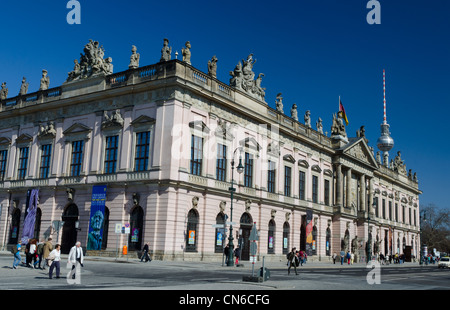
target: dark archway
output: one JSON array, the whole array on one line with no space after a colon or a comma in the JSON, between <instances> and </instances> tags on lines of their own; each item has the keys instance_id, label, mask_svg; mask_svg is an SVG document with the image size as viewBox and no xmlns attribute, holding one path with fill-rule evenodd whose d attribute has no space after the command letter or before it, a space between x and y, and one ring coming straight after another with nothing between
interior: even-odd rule
<instances>
[{"instance_id":1,"label":"dark archway","mask_svg":"<svg viewBox=\"0 0 450 310\"><path fill-rule=\"evenodd\" d=\"M268 227L268 248L267 250L268 254L274 254L275 252L275 237L276 225L274 220L272 218L269 222Z\"/></svg>"},{"instance_id":2,"label":"dark archway","mask_svg":"<svg viewBox=\"0 0 450 310\"><path fill-rule=\"evenodd\" d=\"M300 231L300 251L306 251L306 215L303 215L302 217Z\"/></svg>"},{"instance_id":3,"label":"dark archway","mask_svg":"<svg viewBox=\"0 0 450 310\"><path fill-rule=\"evenodd\" d=\"M33 237L38 240L39 240L40 234L41 223L42 213L41 209L38 207L36 210L36 216L35 220L34 233Z\"/></svg>"},{"instance_id":4,"label":"dark archway","mask_svg":"<svg viewBox=\"0 0 450 310\"><path fill-rule=\"evenodd\" d=\"M69 254L70 250L75 244L77 241L77 234L76 223L78 220L79 214L77 205L73 203L69 203L65 208L62 216L62 220L64 223L62 230L61 249L61 254Z\"/></svg>"},{"instance_id":5,"label":"dark archway","mask_svg":"<svg viewBox=\"0 0 450 310\"><path fill-rule=\"evenodd\" d=\"M215 232L215 253L222 253L224 248L225 238L224 240L225 236L224 226L222 227L216 227ZM225 223L225 216L223 212L220 212L216 217L216 224L217 226L226 224Z\"/></svg>"},{"instance_id":6,"label":"dark archway","mask_svg":"<svg viewBox=\"0 0 450 310\"><path fill-rule=\"evenodd\" d=\"M142 249L142 238L143 230L144 216L144 212L141 206L135 206L131 212L130 217L130 233L128 243L128 250L133 251L138 251Z\"/></svg>"},{"instance_id":7,"label":"dark archway","mask_svg":"<svg viewBox=\"0 0 450 310\"><path fill-rule=\"evenodd\" d=\"M103 229L102 240L102 244L101 249L104 250L107 248L108 237L109 227L109 217L110 213L108 208L106 207L105 206L104 214Z\"/></svg>"},{"instance_id":8,"label":"dark archway","mask_svg":"<svg viewBox=\"0 0 450 310\"><path fill-rule=\"evenodd\" d=\"M12 218L10 230L9 240L8 244L17 244L19 239L20 225L21 211L17 208L15 208L12 214Z\"/></svg>"},{"instance_id":9,"label":"dark archway","mask_svg":"<svg viewBox=\"0 0 450 310\"><path fill-rule=\"evenodd\" d=\"M290 242L289 238L290 232L290 226L288 222L286 221L283 226L283 242L282 253L285 254L289 253L289 248Z\"/></svg>"},{"instance_id":10,"label":"dark archway","mask_svg":"<svg viewBox=\"0 0 450 310\"><path fill-rule=\"evenodd\" d=\"M189 252L196 252L197 250L198 225L199 221L199 216L197 210L193 209L191 209L188 214L186 242L186 251Z\"/></svg>"},{"instance_id":11,"label":"dark archway","mask_svg":"<svg viewBox=\"0 0 450 310\"><path fill-rule=\"evenodd\" d=\"M253 221L251 216L249 213L245 212L246 213L243 213L240 219L240 233L238 243L241 249L241 255L240 260L249 260L250 256L250 241L249 239L250 235L253 225Z\"/></svg>"}]
</instances>

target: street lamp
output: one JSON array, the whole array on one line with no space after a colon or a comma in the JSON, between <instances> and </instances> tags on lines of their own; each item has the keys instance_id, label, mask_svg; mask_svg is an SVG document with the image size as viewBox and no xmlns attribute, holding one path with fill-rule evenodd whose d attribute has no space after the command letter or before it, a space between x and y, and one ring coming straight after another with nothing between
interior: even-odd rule
<instances>
[{"instance_id":1,"label":"street lamp","mask_svg":"<svg viewBox=\"0 0 450 310\"><path fill-rule=\"evenodd\" d=\"M372 253L371 247L372 239L371 241L370 226L370 220L371 220L370 216L370 212L368 212L368 218L367 216L368 224L368 232L367 239L368 237L367 252L367 262L368 264L371 260L371 251ZM376 203L373 203L373 207L377 206L376 205Z\"/></svg>"},{"instance_id":2,"label":"street lamp","mask_svg":"<svg viewBox=\"0 0 450 310\"><path fill-rule=\"evenodd\" d=\"M229 250L228 257L227 266L234 266L233 255L234 244L233 243L233 209L233 196L236 189L234 187L234 167L235 163L234 158L236 151L240 149L238 146L234 151L231 163L231 173L232 171L231 180L231 187L229 188L231 200L230 211L230 222L229 243ZM244 171L244 167L242 164L242 157L240 153L239 159L239 163L237 167L236 168L237 172L240 174Z\"/></svg>"},{"instance_id":3,"label":"street lamp","mask_svg":"<svg viewBox=\"0 0 450 310\"><path fill-rule=\"evenodd\" d=\"M423 252L425 245L422 240L422 219L425 223L427 221L426 214L426 210L423 210L419 212L420 218L420 232L419 230L420 238L420 255L419 264L421 265L423 264L424 254Z\"/></svg>"}]
</instances>

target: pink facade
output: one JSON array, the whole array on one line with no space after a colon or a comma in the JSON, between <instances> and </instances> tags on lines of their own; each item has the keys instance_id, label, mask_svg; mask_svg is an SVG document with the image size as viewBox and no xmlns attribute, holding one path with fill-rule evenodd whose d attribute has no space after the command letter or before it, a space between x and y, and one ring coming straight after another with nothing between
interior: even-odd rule
<instances>
[{"instance_id":1,"label":"pink facade","mask_svg":"<svg viewBox=\"0 0 450 310\"><path fill-rule=\"evenodd\" d=\"M222 248L229 240L218 237L226 214L233 223L234 242L243 246L244 260L249 259L248 234L254 222L259 232L257 256L272 260L282 260L292 247L311 250L310 259L328 260L343 248L354 251L361 259L365 259L365 245L370 230L374 243L378 239L380 253L403 251L405 246L411 246L417 258L419 247L419 191L417 182L377 162L364 137L350 138L347 144L336 146L333 139L271 108L263 101L248 96L245 92L229 86L179 60L174 60L114 74L68 82L56 88L6 100L1 103L0 122L0 151L6 151L0 158L4 163L3 178L0 182L0 244L4 247L20 239L26 211L26 198L28 189L39 189L38 219L35 238L43 239L52 236L54 243L62 243L65 249L78 240L85 246L88 238L93 185L106 185L106 207L101 255L116 255L126 244L132 253L149 241L152 256L161 259L222 261ZM241 174L234 170L233 218L230 209L231 161L233 157L236 167L241 157L245 168ZM116 224L130 224L134 236L115 232ZM57 221L64 221L64 226L58 230ZM369 213L371 218L369 228L367 217Z\"/></svg>"}]
</instances>

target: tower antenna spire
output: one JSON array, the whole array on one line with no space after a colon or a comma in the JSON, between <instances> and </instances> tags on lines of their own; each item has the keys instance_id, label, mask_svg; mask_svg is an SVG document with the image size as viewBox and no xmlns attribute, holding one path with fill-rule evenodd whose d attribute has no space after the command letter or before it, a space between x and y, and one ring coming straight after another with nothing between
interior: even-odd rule
<instances>
[{"instance_id":1,"label":"tower antenna spire","mask_svg":"<svg viewBox=\"0 0 450 310\"><path fill-rule=\"evenodd\" d=\"M385 69L383 69L383 97L384 109L384 113L383 124L387 124L386 111L386 91L385 74Z\"/></svg>"}]
</instances>

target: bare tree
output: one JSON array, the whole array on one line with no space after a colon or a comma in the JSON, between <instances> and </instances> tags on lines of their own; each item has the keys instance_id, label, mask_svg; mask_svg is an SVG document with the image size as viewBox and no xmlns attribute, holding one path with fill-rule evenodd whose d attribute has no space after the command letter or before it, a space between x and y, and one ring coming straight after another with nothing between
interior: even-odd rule
<instances>
[{"instance_id":1,"label":"bare tree","mask_svg":"<svg viewBox=\"0 0 450 310\"><path fill-rule=\"evenodd\" d=\"M443 252L450 253L450 212L449 208L440 208L432 203L422 207L421 218L422 244L427 245L428 249L430 250L434 248L439 251Z\"/></svg>"}]
</instances>

